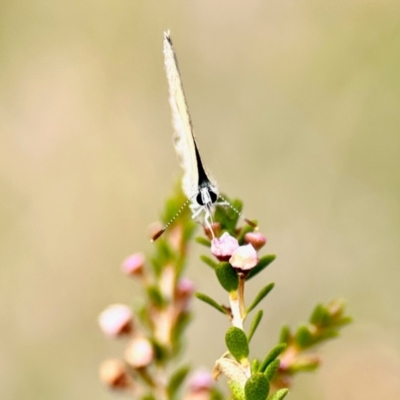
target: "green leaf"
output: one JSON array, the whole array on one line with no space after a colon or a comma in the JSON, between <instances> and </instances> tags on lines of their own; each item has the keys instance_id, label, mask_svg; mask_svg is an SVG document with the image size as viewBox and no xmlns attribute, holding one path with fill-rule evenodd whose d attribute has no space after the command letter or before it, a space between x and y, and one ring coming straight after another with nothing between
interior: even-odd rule
<instances>
[{"instance_id":1,"label":"green leaf","mask_svg":"<svg viewBox=\"0 0 400 400\"><path fill-rule=\"evenodd\" d=\"M279 341L280 343L284 343L288 344L291 339L291 335L289 326L285 325L281 328L281 329Z\"/></svg>"},{"instance_id":2,"label":"green leaf","mask_svg":"<svg viewBox=\"0 0 400 400\"><path fill-rule=\"evenodd\" d=\"M294 361L291 364L287 371L289 374L293 374L297 373L301 371L313 371L318 368L320 362L319 358L315 355L311 354L304 354L296 357Z\"/></svg>"},{"instance_id":3,"label":"green leaf","mask_svg":"<svg viewBox=\"0 0 400 400\"><path fill-rule=\"evenodd\" d=\"M260 367L260 371L263 372L265 371L269 364L277 358L282 352L286 347L286 344L284 343L280 343L274 347L268 354L262 363Z\"/></svg>"},{"instance_id":4,"label":"green leaf","mask_svg":"<svg viewBox=\"0 0 400 400\"><path fill-rule=\"evenodd\" d=\"M251 304L248 308L246 312L246 314L250 313L268 294L272 289L274 287L274 283L270 283L270 284L261 289L260 291Z\"/></svg>"},{"instance_id":5,"label":"green leaf","mask_svg":"<svg viewBox=\"0 0 400 400\"><path fill-rule=\"evenodd\" d=\"M169 353L169 349L168 349L163 345L153 338L150 339L153 349L154 353L154 357L157 363L158 362L164 362L168 359Z\"/></svg>"},{"instance_id":6,"label":"green leaf","mask_svg":"<svg viewBox=\"0 0 400 400\"><path fill-rule=\"evenodd\" d=\"M255 276L267 267L271 262L275 260L276 256L274 255L266 255L259 260L259 262L255 267L251 269L249 274L247 275L246 280L248 280L254 277Z\"/></svg>"},{"instance_id":7,"label":"green leaf","mask_svg":"<svg viewBox=\"0 0 400 400\"><path fill-rule=\"evenodd\" d=\"M200 257L202 261L206 263L209 266L215 270L218 266L218 263L213 260L207 256L203 255L200 256Z\"/></svg>"},{"instance_id":8,"label":"green leaf","mask_svg":"<svg viewBox=\"0 0 400 400\"><path fill-rule=\"evenodd\" d=\"M278 359L276 359L270 363L264 372L264 373L268 380L270 383L278 369L280 364L280 360Z\"/></svg>"},{"instance_id":9,"label":"green leaf","mask_svg":"<svg viewBox=\"0 0 400 400\"><path fill-rule=\"evenodd\" d=\"M194 295L200 300L201 300L206 303L213 307L222 313L226 315L227 315L227 310L210 297L205 294L198 292Z\"/></svg>"},{"instance_id":10,"label":"green leaf","mask_svg":"<svg viewBox=\"0 0 400 400\"><path fill-rule=\"evenodd\" d=\"M332 329L325 329L318 334L318 336L314 337L313 338L313 339L307 347L313 346L320 343L321 342L335 338L339 336L340 334L338 330L334 328L330 328Z\"/></svg>"},{"instance_id":11,"label":"green leaf","mask_svg":"<svg viewBox=\"0 0 400 400\"><path fill-rule=\"evenodd\" d=\"M240 362L248 357L249 353L249 348L247 339L245 334L243 330L239 328L235 327L230 327L226 333L225 338L225 342L227 347L229 351L236 360Z\"/></svg>"},{"instance_id":12,"label":"green leaf","mask_svg":"<svg viewBox=\"0 0 400 400\"><path fill-rule=\"evenodd\" d=\"M282 389L280 389L272 395L272 397L268 400L281 400L287 395L288 391L287 387Z\"/></svg>"},{"instance_id":13,"label":"green leaf","mask_svg":"<svg viewBox=\"0 0 400 400\"><path fill-rule=\"evenodd\" d=\"M183 332L184 330L192 320L192 316L190 312L186 311L187 312L182 312L179 316L172 329L171 335L172 353L175 355L179 353L183 344Z\"/></svg>"},{"instance_id":14,"label":"green leaf","mask_svg":"<svg viewBox=\"0 0 400 400\"><path fill-rule=\"evenodd\" d=\"M251 373L253 374L257 372L258 372L260 365L260 363L258 359L253 359L251 363Z\"/></svg>"},{"instance_id":15,"label":"green leaf","mask_svg":"<svg viewBox=\"0 0 400 400\"><path fill-rule=\"evenodd\" d=\"M342 317L341 319L335 322L335 326L337 327L341 327L348 324L353 322L353 318L351 317Z\"/></svg>"},{"instance_id":16,"label":"green leaf","mask_svg":"<svg viewBox=\"0 0 400 400\"><path fill-rule=\"evenodd\" d=\"M224 400L224 397L220 391L216 388L212 388L209 393L209 399L212 400Z\"/></svg>"},{"instance_id":17,"label":"green leaf","mask_svg":"<svg viewBox=\"0 0 400 400\"><path fill-rule=\"evenodd\" d=\"M269 382L265 375L261 373L257 372L248 379L245 385L245 396L246 400L266 400L268 396L269 388Z\"/></svg>"},{"instance_id":18,"label":"green leaf","mask_svg":"<svg viewBox=\"0 0 400 400\"><path fill-rule=\"evenodd\" d=\"M261 310L259 310L255 315L251 324L250 327L247 337L249 344L251 340L261 320L263 316L263 311Z\"/></svg>"},{"instance_id":19,"label":"green leaf","mask_svg":"<svg viewBox=\"0 0 400 400\"><path fill-rule=\"evenodd\" d=\"M221 285L226 291L231 292L237 290L239 283L239 279L237 273L228 262L221 262L216 269L216 274L219 281Z\"/></svg>"},{"instance_id":20,"label":"green leaf","mask_svg":"<svg viewBox=\"0 0 400 400\"><path fill-rule=\"evenodd\" d=\"M165 305L166 304L164 299L159 289L155 286L148 286L147 289L147 293L151 302L157 307L159 308L163 308Z\"/></svg>"},{"instance_id":21,"label":"green leaf","mask_svg":"<svg viewBox=\"0 0 400 400\"><path fill-rule=\"evenodd\" d=\"M308 347L312 345L314 341L314 338L308 326L307 325L303 325L298 328L296 333L295 336L295 340L297 344L300 348L304 348Z\"/></svg>"},{"instance_id":22,"label":"green leaf","mask_svg":"<svg viewBox=\"0 0 400 400\"><path fill-rule=\"evenodd\" d=\"M327 317L329 318L329 315L325 307L321 304L317 304L312 313L309 320L310 323L317 326L322 326Z\"/></svg>"},{"instance_id":23,"label":"green leaf","mask_svg":"<svg viewBox=\"0 0 400 400\"><path fill-rule=\"evenodd\" d=\"M188 366L183 366L175 371L171 377L168 383L167 390L168 395L170 399L174 398L179 390L186 377L190 370L190 366L186 365Z\"/></svg>"},{"instance_id":24,"label":"green leaf","mask_svg":"<svg viewBox=\"0 0 400 400\"><path fill-rule=\"evenodd\" d=\"M209 240L203 237L197 237L196 236L195 241L198 243L206 247L210 248L211 246L211 244Z\"/></svg>"},{"instance_id":25,"label":"green leaf","mask_svg":"<svg viewBox=\"0 0 400 400\"><path fill-rule=\"evenodd\" d=\"M230 200L226 195L221 195L221 199L222 198L227 201L230 205L223 207L217 207L214 216L214 220L220 223L222 229L228 231L231 235L235 235L236 226L239 218L238 212L240 213L242 209L242 203L239 199Z\"/></svg>"},{"instance_id":26,"label":"green leaf","mask_svg":"<svg viewBox=\"0 0 400 400\"><path fill-rule=\"evenodd\" d=\"M228 380L228 384L233 396L233 399L236 400L245 400L244 389L240 384L232 380Z\"/></svg>"},{"instance_id":27,"label":"green leaf","mask_svg":"<svg viewBox=\"0 0 400 400\"><path fill-rule=\"evenodd\" d=\"M142 400L156 400L156 399L153 394L149 393L145 395L142 398Z\"/></svg>"}]
</instances>

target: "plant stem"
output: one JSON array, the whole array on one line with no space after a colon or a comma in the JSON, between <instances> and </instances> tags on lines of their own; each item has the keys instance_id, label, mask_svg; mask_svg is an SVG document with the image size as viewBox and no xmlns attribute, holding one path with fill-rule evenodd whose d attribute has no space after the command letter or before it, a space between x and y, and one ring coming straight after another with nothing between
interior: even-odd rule
<instances>
[{"instance_id":1,"label":"plant stem","mask_svg":"<svg viewBox=\"0 0 400 400\"><path fill-rule=\"evenodd\" d=\"M241 320L243 321L245 317L246 313L244 297L245 278L243 274L239 274L239 278L238 295L238 299L239 303Z\"/></svg>"}]
</instances>

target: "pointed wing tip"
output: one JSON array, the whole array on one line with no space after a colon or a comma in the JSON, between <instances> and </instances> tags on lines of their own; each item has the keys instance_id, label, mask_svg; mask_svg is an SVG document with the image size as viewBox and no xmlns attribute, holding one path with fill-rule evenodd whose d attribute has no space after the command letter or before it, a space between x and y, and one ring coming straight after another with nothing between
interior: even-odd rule
<instances>
[{"instance_id":1,"label":"pointed wing tip","mask_svg":"<svg viewBox=\"0 0 400 400\"><path fill-rule=\"evenodd\" d=\"M171 41L170 30L168 29L169 30L164 31L164 40L166 40L171 43Z\"/></svg>"}]
</instances>

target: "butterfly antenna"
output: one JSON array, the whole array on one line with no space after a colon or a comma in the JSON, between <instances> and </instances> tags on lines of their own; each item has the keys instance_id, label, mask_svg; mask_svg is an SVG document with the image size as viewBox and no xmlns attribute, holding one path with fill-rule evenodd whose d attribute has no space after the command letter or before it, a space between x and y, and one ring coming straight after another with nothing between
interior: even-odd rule
<instances>
[{"instance_id":1,"label":"butterfly antenna","mask_svg":"<svg viewBox=\"0 0 400 400\"><path fill-rule=\"evenodd\" d=\"M162 229L157 232L152 236L151 241L152 242L156 241L168 228L176 219L182 212L187 206L190 201L191 200L186 200L184 204L180 207L176 214L166 223Z\"/></svg>"},{"instance_id":2,"label":"butterfly antenna","mask_svg":"<svg viewBox=\"0 0 400 400\"><path fill-rule=\"evenodd\" d=\"M229 202L226 199L219 195L218 198L222 200L223 202L223 204L228 205L233 211L237 213L242 220L255 229L258 228L257 224L248 219L244 217L242 213L238 210Z\"/></svg>"}]
</instances>

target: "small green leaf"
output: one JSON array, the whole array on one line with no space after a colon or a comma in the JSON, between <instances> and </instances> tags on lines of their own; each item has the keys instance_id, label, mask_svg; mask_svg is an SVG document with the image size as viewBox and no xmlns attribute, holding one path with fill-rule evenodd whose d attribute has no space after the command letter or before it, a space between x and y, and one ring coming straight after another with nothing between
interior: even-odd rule
<instances>
[{"instance_id":1,"label":"small green leaf","mask_svg":"<svg viewBox=\"0 0 400 400\"><path fill-rule=\"evenodd\" d=\"M203 237L197 237L196 236L195 241L198 243L206 247L210 248L211 246L211 242L207 239Z\"/></svg>"},{"instance_id":2,"label":"small green leaf","mask_svg":"<svg viewBox=\"0 0 400 400\"><path fill-rule=\"evenodd\" d=\"M312 313L309 320L310 323L317 326L322 326L323 324L324 319L325 321L327 314L329 318L329 315L325 307L321 304L317 304Z\"/></svg>"},{"instance_id":3,"label":"small green leaf","mask_svg":"<svg viewBox=\"0 0 400 400\"><path fill-rule=\"evenodd\" d=\"M281 400L287 395L288 391L287 387L282 389L280 389L272 395L272 397L268 400Z\"/></svg>"},{"instance_id":4,"label":"small green leaf","mask_svg":"<svg viewBox=\"0 0 400 400\"><path fill-rule=\"evenodd\" d=\"M304 348L308 347L312 345L314 341L314 338L308 326L307 325L303 325L298 328L298 329L295 336L295 340L297 344L300 348Z\"/></svg>"},{"instance_id":5,"label":"small green leaf","mask_svg":"<svg viewBox=\"0 0 400 400\"><path fill-rule=\"evenodd\" d=\"M335 326L337 327L341 327L348 324L353 322L353 318L351 317L342 317L341 319L335 322Z\"/></svg>"},{"instance_id":6,"label":"small green leaf","mask_svg":"<svg viewBox=\"0 0 400 400\"><path fill-rule=\"evenodd\" d=\"M263 372L265 371L269 364L277 358L282 352L286 347L286 345L285 343L281 343L277 345L276 345L268 354L262 363L260 367L260 371Z\"/></svg>"},{"instance_id":7,"label":"small green leaf","mask_svg":"<svg viewBox=\"0 0 400 400\"><path fill-rule=\"evenodd\" d=\"M287 371L291 374L297 373L301 371L312 371L318 368L320 362L319 358L315 355L311 354L304 354L296 357L296 359L291 364Z\"/></svg>"},{"instance_id":8,"label":"small green leaf","mask_svg":"<svg viewBox=\"0 0 400 400\"><path fill-rule=\"evenodd\" d=\"M246 314L250 313L268 294L272 289L274 287L274 283L270 283L270 284L261 289L257 296L255 298L252 303L248 308L246 312Z\"/></svg>"},{"instance_id":9,"label":"small green leaf","mask_svg":"<svg viewBox=\"0 0 400 400\"><path fill-rule=\"evenodd\" d=\"M288 344L291 339L291 335L289 326L285 325L281 328L281 329L279 341L280 343L284 343Z\"/></svg>"},{"instance_id":10,"label":"small green leaf","mask_svg":"<svg viewBox=\"0 0 400 400\"><path fill-rule=\"evenodd\" d=\"M213 307L222 313L226 315L227 314L227 310L223 308L223 307L210 297L205 294L198 292L194 295L200 300L201 300L206 303Z\"/></svg>"},{"instance_id":11,"label":"small green leaf","mask_svg":"<svg viewBox=\"0 0 400 400\"><path fill-rule=\"evenodd\" d=\"M225 342L227 347L229 351L236 360L240 362L248 357L249 353L249 348L247 339L245 334L243 330L239 328L235 327L230 327L226 333L225 338Z\"/></svg>"},{"instance_id":12,"label":"small green leaf","mask_svg":"<svg viewBox=\"0 0 400 400\"><path fill-rule=\"evenodd\" d=\"M168 349L163 345L153 338L153 339L150 340L153 348L154 354L154 356L157 362L165 362L167 358L169 355L169 349Z\"/></svg>"},{"instance_id":13,"label":"small green leaf","mask_svg":"<svg viewBox=\"0 0 400 400\"><path fill-rule=\"evenodd\" d=\"M261 373L257 372L248 379L245 385L245 400L266 400L268 396L269 388L269 382L265 375Z\"/></svg>"},{"instance_id":14,"label":"small green leaf","mask_svg":"<svg viewBox=\"0 0 400 400\"><path fill-rule=\"evenodd\" d=\"M273 378L275 374L278 369L280 364L280 360L278 359L276 359L270 363L264 372L265 375L270 382Z\"/></svg>"},{"instance_id":15,"label":"small green leaf","mask_svg":"<svg viewBox=\"0 0 400 400\"><path fill-rule=\"evenodd\" d=\"M216 274L219 281L221 285L226 291L231 292L237 290L239 283L239 279L237 273L228 262L221 262L216 269Z\"/></svg>"},{"instance_id":16,"label":"small green leaf","mask_svg":"<svg viewBox=\"0 0 400 400\"><path fill-rule=\"evenodd\" d=\"M251 340L261 320L263 316L263 311L261 310L259 310L255 315L251 324L250 327L247 337L248 339L249 344Z\"/></svg>"},{"instance_id":17,"label":"small green leaf","mask_svg":"<svg viewBox=\"0 0 400 400\"><path fill-rule=\"evenodd\" d=\"M236 400L246 400L245 398L244 389L240 384L232 380L228 380L228 384L233 396L233 399Z\"/></svg>"},{"instance_id":18,"label":"small green leaf","mask_svg":"<svg viewBox=\"0 0 400 400\"><path fill-rule=\"evenodd\" d=\"M334 328L328 329L325 328L325 329L318 334L318 336L314 337L312 341L308 346L313 346L323 341L329 340L335 338L339 336L340 334L338 330Z\"/></svg>"},{"instance_id":19,"label":"small green leaf","mask_svg":"<svg viewBox=\"0 0 400 400\"><path fill-rule=\"evenodd\" d=\"M255 276L267 267L271 262L275 260L276 256L274 255L269 255L262 257L259 261L259 262L255 267L251 269L249 274L247 275L246 280L248 280L254 277Z\"/></svg>"},{"instance_id":20,"label":"small green leaf","mask_svg":"<svg viewBox=\"0 0 400 400\"><path fill-rule=\"evenodd\" d=\"M147 293L151 302L156 306L159 308L161 308L165 306L165 301L159 289L155 286L150 286L148 287L147 288Z\"/></svg>"},{"instance_id":21,"label":"small green leaf","mask_svg":"<svg viewBox=\"0 0 400 400\"><path fill-rule=\"evenodd\" d=\"M171 343L173 348L172 349L173 354L177 354L181 348L182 344L182 335L184 330L192 320L192 316L190 312L186 311L187 312L182 312L177 319L172 329L171 334Z\"/></svg>"},{"instance_id":22,"label":"small green leaf","mask_svg":"<svg viewBox=\"0 0 400 400\"><path fill-rule=\"evenodd\" d=\"M227 230L230 234L234 235L239 217L238 211L240 213L242 209L242 203L239 199L230 200L226 195L221 195L221 197L228 202L231 206L223 207L217 207L215 212L214 219L215 221L220 223L223 230Z\"/></svg>"},{"instance_id":23,"label":"small green leaf","mask_svg":"<svg viewBox=\"0 0 400 400\"><path fill-rule=\"evenodd\" d=\"M156 399L153 394L149 393L145 395L142 398L142 400L156 400Z\"/></svg>"},{"instance_id":24,"label":"small green leaf","mask_svg":"<svg viewBox=\"0 0 400 400\"><path fill-rule=\"evenodd\" d=\"M224 400L224 396L222 394L218 389L214 387L214 388L211 389L209 393L209 399L212 400Z\"/></svg>"},{"instance_id":25,"label":"small green leaf","mask_svg":"<svg viewBox=\"0 0 400 400\"><path fill-rule=\"evenodd\" d=\"M202 261L206 263L209 266L215 270L218 266L218 263L213 260L207 256L203 255L200 256L200 257Z\"/></svg>"},{"instance_id":26,"label":"small green leaf","mask_svg":"<svg viewBox=\"0 0 400 400\"><path fill-rule=\"evenodd\" d=\"M253 359L251 363L251 373L253 374L257 372L258 372L260 365L260 363L258 359Z\"/></svg>"},{"instance_id":27,"label":"small green leaf","mask_svg":"<svg viewBox=\"0 0 400 400\"><path fill-rule=\"evenodd\" d=\"M169 398L174 398L175 394L176 395L185 379L190 370L190 366L183 366L174 372L170 379L167 387L167 391Z\"/></svg>"}]
</instances>

